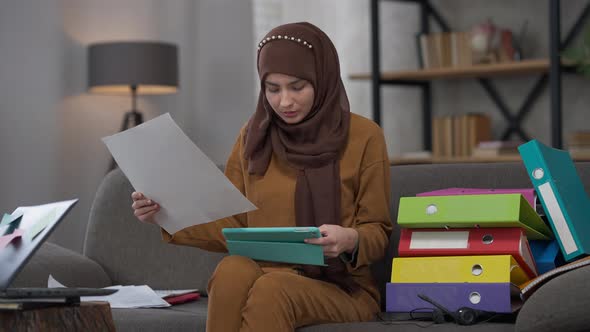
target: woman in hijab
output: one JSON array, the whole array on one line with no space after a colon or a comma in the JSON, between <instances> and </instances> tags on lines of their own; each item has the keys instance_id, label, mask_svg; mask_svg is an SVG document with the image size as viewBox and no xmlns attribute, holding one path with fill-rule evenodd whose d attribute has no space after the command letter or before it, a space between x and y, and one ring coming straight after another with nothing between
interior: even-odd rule
<instances>
[{"instance_id":1,"label":"woman in hijab","mask_svg":"<svg viewBox=\"0 0 590 332\"><path fill-rule=\"evenodd\" d=\"M327 266L323 267L256 261L242 256L227 256L218 265L208 284L208 331L292 331L297 327L320 323L370 321L380 309L379 292L371 276L369 265L383 258L392 228L389 211L389 163L382 130L372 121L350 112L348 99L340 75L338 55L333 44L323 31L308 22L280 25L269 32L258 46L258 69L261 87L256 111L241 131L227 162L225 174L240 191L260 209L254 211L187 228L171 235L162 230L164 240L171 243L198 247L209 251L228 252L221 229L231 227L273 227L318 226L322 234L321 238L305 240L306 242L323 246ZM134 214L143 222L151 222L161 207L138 191L132 194Z\"/></svg>"}]
</instances>

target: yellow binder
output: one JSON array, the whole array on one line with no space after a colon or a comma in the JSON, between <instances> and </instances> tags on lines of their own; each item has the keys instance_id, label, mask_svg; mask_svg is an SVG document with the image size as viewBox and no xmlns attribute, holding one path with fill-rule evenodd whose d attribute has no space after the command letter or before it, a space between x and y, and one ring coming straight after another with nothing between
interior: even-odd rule
<instances>
[{"instance_id":1,"label":"yellow binder","mask_svg":"<svg viewBox=\"0 0 590 332\"><path fill-rule=\"evenodd\" d=\"M529 280L528 276L511 255L487 255L485 256L453 256L431 257L412 257L394 258L392 266L391 282L396 283L459 283L463 282L478 283L502 283L509 282L519 285Z\"/></svg>"}]
</instances>

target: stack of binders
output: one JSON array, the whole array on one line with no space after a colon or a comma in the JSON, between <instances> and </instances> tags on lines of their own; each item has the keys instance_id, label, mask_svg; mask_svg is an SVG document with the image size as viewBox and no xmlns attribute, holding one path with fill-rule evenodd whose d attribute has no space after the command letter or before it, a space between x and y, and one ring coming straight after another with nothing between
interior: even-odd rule
<instances>
[{"instance_id":1,"label":"stack of binders","mask_svg":"<svg viewBox=\"0 0 590 332\"><path fill-rule=\"evenodd\" d=\"M415 197L404 197L400 200L397 224L402 227L399 248L399 258L393 259L391 280L386 289L386 309L390 312L412 312L424 309L436 309L433 304L422 299L423 295L453 312L464 307L496 313L513 313L521 303L519 286L539 274L527 240L549 240L553 233L535 211L535 189L512 189L498 190L451 188L420 194Z\"/></svg>"}]
</instances>

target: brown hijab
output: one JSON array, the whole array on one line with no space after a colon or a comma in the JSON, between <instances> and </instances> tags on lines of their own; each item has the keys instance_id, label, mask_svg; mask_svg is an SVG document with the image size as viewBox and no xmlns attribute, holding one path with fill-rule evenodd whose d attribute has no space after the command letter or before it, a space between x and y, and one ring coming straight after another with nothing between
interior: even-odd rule
<instances>
[{"instance_id":1,"label":"brown hijab","mask_svg":"<svg viewBox=\"0 0 590 332\"><path fill-rule=\"evenodd\" d=\"M249 162L249 174L265 175L273 153L298 171L295 194L296 226L320 226L324 224L341 224L339 157L347 142L350 119L349 102L340 75L339 61L335 47L325 33L310 23L303 22L278 26L269 32L258 46L258 69L261 85L261 89L256 110L249 122L245 140L245 157ZM315 99L311 110L303 120L296 124L287 124L274 113L265 96L264 87L264 80L269 73L280 73L307 80L314 86ZM338 258L326 259L327 267L303 266L307 276L332 282L351 293L359 288L347 272L345 264Z\"/></svg>"}]
</instances>

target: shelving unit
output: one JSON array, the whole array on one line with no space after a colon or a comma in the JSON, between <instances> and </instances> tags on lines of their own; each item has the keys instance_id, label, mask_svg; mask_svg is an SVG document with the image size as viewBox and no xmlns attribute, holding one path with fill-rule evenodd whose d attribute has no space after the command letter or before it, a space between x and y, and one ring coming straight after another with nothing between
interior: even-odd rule
<instances>
[{"instance_id":1,"label":"shelving unit","mask_svg":"<svg viewBox=\"0 0 590 332\"><path fill-rule=\"evenodd\" d=\"M351 75L351 79L372 81L373 115L374 121L381 125L382 104L381 99L381 89L383 85L411 86L420 88L422 93L423 144L424 150L431 150L432 100L432 81L438 79L476 79L497 107L507 122L507 127L500 139L507 140L513 133L526 141L530 139L521 127L521 123L547 85L549 85L550 95L551 130L551 143L553 147L562 148L561 76L565 66L560 61L560 52L569 46L572 41L582 28L584 21L590 16L590 1L585 7L568 33L564 41L561 41L560 12L560 0L548 0L549 6L548 21L549 31L549 55L547 59L526 60L517 62L470 66L388 72L381 72L380 63L380 38L379 7L381 0L370 0L371 6L371 72ZM511 111L498 92L490 78L508 75L536 75L540 75L518 110ZM387 0L417 3L420 9L420 33L430 33L430 21L431 17L439 26L442 31L451 31L450 26L428 0ZM449 163L464 159L451 158ZM436 159L432 162L446 162L442 159Z\"/></svg>"},{"instance_id":2,"label":"shelving unit","mask_svg":"<svg viewBox=\"0 0 590 332\"><path fill-rule=\"evenodd\" d=\"M513 75L538 74L548 73L550 67L550 63L548 59L537 59L533 60L525 60L516 62L512 62L491 64L484 64L461 67L452 67L434 68L415 70L388 72L381 72L380 81L400 81L404 80L413 81L417 81L441 79L458 79L467 78L490 77ZM372 78L371 73L363 73L350 75L350 79L367 80Z\"/></svg>"}]
</instances>

